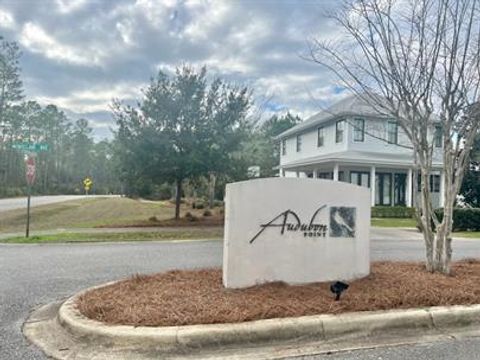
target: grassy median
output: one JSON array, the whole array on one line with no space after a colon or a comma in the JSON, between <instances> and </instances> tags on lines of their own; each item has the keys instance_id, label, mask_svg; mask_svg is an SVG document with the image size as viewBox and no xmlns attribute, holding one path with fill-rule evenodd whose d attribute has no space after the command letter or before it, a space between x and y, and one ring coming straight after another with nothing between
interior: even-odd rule
<instances>
[{"instance_id":1,"label":"grassy median","mask_svg":"<svg viewBox=\"0 0 480 360\"><path fill-rule=\"evenodd\" d=\"M168 202L147 202L126 198L91 198L64 202L48 205L33 207L31 213L31 227L32 231L41 230L100 227L142 221L148 221L149 218L154 217L160 220L173 217L174 213L174 208L172 204ZM0 232L7 233L20 232L24 230L26 221L26 213L25 209L19 209L2 213L0 217Z\"/></svg>"},{"instance_id":2,"label":"grassy median","mask_svg":"<svg viewBox=\"0 0 480 360\"><path fill-rule=\"evenodd\" d=\"M47 235L32 236L28 238L22 236L3 239L0 242L7 243L17 243L21 244L38 243L75 243L98 242L138 241L186 240L205 239L222 239L223 235L223 228L210 228L180 229L176 231L130 232L113 232L91 233L62 233Z\"/></svg>"}]
</instances>

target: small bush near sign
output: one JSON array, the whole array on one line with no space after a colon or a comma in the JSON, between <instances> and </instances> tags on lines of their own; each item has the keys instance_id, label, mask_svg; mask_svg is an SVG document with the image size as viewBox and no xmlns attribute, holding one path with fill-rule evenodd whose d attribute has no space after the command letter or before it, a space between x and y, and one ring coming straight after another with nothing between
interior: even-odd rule
<instances>
[{"instance_id":1,"label":"small bush near sign","mask_svg":"<svg viewBox=\"0 0 480 360\"><path fill-rule=\"evenodd\" d=\"M413 218L415 214L415 208L411 207L397 206L374 206L371 210L371 217L374 218Z\"/></svg>"},{"instance_id":2,"label":"small bush near sign","mask_svg":"<svg viewBox=\"0 0 480 360\"><path fill-rule=\"evenodd\" d=\"M461 208L456 208L453 212L453 231L480 231L480 208L467 209ZM434 210L441 222L443 215L443 209Z\"/></svg>"}]
</instances>

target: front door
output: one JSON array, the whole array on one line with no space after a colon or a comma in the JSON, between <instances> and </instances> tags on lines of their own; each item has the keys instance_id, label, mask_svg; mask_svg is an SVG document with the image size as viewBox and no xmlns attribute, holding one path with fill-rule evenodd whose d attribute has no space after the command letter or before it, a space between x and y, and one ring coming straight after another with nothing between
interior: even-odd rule
<instances>
[{"instance_id":1,"label":"front door","mask_svg":"<svg viewBox=\"0 0 480 360\"><path fill-rule=\"evenodd\" d=\"M396 205L405 206L406 204L406 174L402 174L396 173L394 176L394 205Z\"/></svg>"},{"instance_id":2,"label":"front door","mask_svg":"<svg viewBox=\"0 0 480 360\"><path fill-rule=\"evenodd\" d=\"M392 180L392 173L376 173L375 190L375 205L386 206L391 206L392 204L391 200Z\"/></svg>"}]
</instances>

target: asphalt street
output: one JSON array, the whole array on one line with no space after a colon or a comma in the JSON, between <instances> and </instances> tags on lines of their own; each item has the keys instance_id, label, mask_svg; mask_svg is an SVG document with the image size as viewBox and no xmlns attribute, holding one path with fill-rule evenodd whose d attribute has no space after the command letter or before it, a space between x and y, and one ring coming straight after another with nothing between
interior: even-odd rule
<instances>
[{"instance_id":1,"label":"asphalt street","mask_svg":"<svg viewBox=\"0 0 480 360\"><path fill-rule=\"evenodd\" d=\"M56 195L52 196L31 196L31 206L37 206L50 204L67 201L81 199L87 197L86 195ZM27 201L27 197L19 197L17 198L12 198L0 199L0 213L6 211L18 209L26 208ZM88 198L101 197L105 197L105 195L89 195Z\"/></svg>"},{"instance_id":2,"label":"asphalt street","mask_svg":"<svg viewBox=\"0 0 480 360\"><path fill-rule=\"evenodd\" d=\"M222 243L218 241L193 241L171 243L161 242L90 244L15 245L0 244L0 359L45 359L41 352L25 340L21 332L22 323L34 307L67 297L80 290L93 285L139 273L148 273L177 268L188 268L219 267L222 261ZM308 357L304 359L412 359L480 359L480 340L456 340L451 342L402 347L396 347L373 350L366 350L330 355ZM418 239L418 234L411 231L376 229L372 234L372 260L396 259L423 260L423 244ZM480 257L480 241L471 240L455 241L455 257Z\"/></svg>"}]
</instances>

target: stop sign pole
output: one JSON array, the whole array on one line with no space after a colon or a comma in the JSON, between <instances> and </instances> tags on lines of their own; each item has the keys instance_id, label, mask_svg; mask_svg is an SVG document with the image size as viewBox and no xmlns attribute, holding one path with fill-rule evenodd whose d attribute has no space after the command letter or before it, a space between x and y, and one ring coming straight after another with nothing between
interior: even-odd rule
<instances>
[{"instance_id":1,"label":"stop sign pole","mask_svg":"<svg viewBox=\"0 0 480 360\"><path fill-rule=\"evenodd\" d=\"M26 156L25 165L26 172L27 188L28 195L27 202L27 215L26 234L26 238L30 237L29 236L30 218L31 191L31 187L33 184L35 180L36 171L35 158L33 154L29 154Z\"/></svg>"}]
</instances>

